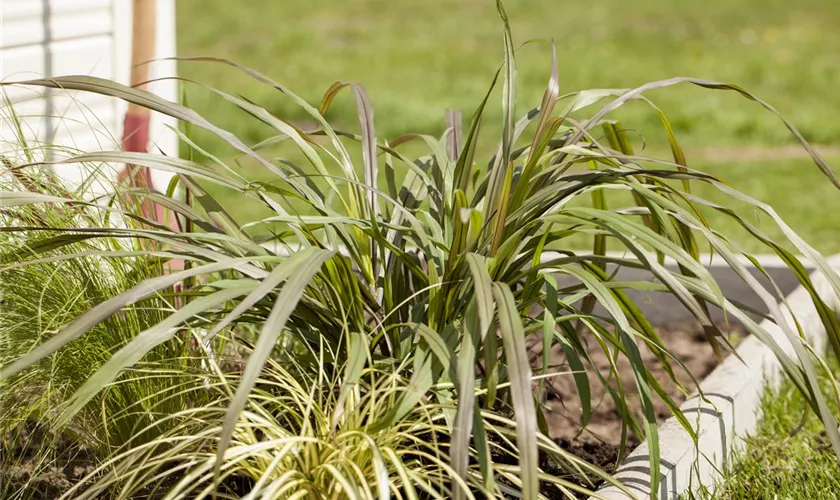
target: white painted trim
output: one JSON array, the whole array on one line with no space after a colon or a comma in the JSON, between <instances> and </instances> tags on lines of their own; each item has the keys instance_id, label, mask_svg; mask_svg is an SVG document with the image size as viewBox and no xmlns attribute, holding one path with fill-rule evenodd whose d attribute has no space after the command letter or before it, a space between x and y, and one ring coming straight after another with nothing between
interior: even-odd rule
<instances>
[{"instance_id":1,"label":"white painted trim","mask_svg":"<svg viewBox=\"0 0 840 500\"><path fill-rule=\"evenodd\" d=\"M0 38L9 46L0 46L0 77L15 80L72 74L95 74L125 85L130 83L132 28L132 1L125 0L49 0L49 17L44 17L44 0L0 0ZM56 135L58 129L71 129L82 144L96 145L96 141L108 136L114 140L102 142L101 149L111 150L119 147L127 104L121 100L77 92L10 87L4 89L17 111L34 115L23 120L27 134L32 129L29 139L52 140L63 146L76 146L73 142L64 145L56 139L67 138L70 134ZM175 0L157 0L156 61L151 64L151 79L170 78L151 84L149 90L167 100L178 102L178 82L170 77L176 76L177 67L175 60L160 60L176 56L175 19ZM150 151L156 153L159 149L169 156L178 156L179 138L167 126L176 126L176 120L154 112L151 120ZM57 173L71 184L86 176L85 170L64 164ZM0 150L14 151L15 145L3 114L0 118L0 129L6 142L0 140ZM169 173L152 170L154 188L164 192L173 175ZM88 129L73 124L73 120L81 116L90 117ZM96 117L75 108L89 106L99 112ZM57 103L67 101L66 96L72 96L81 104L70 106ZM66 108L67 124L63 118L44 118L45 109L52 115L63 116ZM20 30L28 30L30 38L21 38ZM45 149L45 156L49 159L51 149ZM85 27L85 21L96 22ZM45 67L49 59L52 67ZM103 186L111 184L105 180Z\"/></svg>"},{"instance_id":2,"label":"white painted trim","mask_svg":"<svg viewBox=\"0 0 840 500\"><path fill-rule=\"evenodd\" d=\"M112 34L114 42L113 56L114 80L121 83L126 84L130 81L131 62L132 24L132 1L117 1L112 3L115 30ZM119 116L123 116L127 107L126 103L120 101L117 105L117 111Z\"/></svg>"},{"instance_id":3,"label":"white painted trim","mask_svg":"<svg viewBox=\"0 0 840 500\"><path fill-rule=\"evenodd\" d=\"M744 448L744 438L754 433L760 417L762 394L766 388L777 389L782 377L781 365L771 350L754 336L750 336L740 344L737 350L743 362L731 355L699 385L706 401L696 397L690 398L680 408L694 422L698 440L697 446L673 416L660 426L658 431L662 467L660 489L656 497L662 500L672 500L689 491L697 491L701 485L711 488L720 480L720 472L726 469ZM800 286L786 298L787 305L781 303L784 319L791 326L795 317L806 336L806 341L818 352L823 352L826 342L825 331L808 291ZM634 492L636 500L650 499L650 475L648 467L648 447L645 441L627 457L613 476ZM834 310L840 312L840 298L835 293L828 279L820 271L810 275L814 286L821 298ZM793 347L780 327L768 319L760 324L787 354L793 355ZM608 486L591 499L628 500L632 498L614 486ZM840 273L840 254L827 259L831 268Z\"/></svg>"},{"instance_id":4,"label":"white painted trim","mask_svg":"<svg viewBox=\"0 0 840 500\"><path fill-rule=\"evenodd\" d=\"M176 57L176 47L175 0L157 0L157 21L156 56L159 59ZM159 147L166 155L178 157L179 152L179 140L177 136L169 127L177 127L177 122L174 118L155 113L152 119L150 127L150 151L156 153ZM171 78L177 75L177 61L171 60L158 60L152 64L151 79L170 78L158 81L149 86L150 91L165 99L175 102L179 102L178 87L178 82ZM153 169L151 173L155 189L165 193L168 184L174 174Z\"/></svg>"}]
</instances>

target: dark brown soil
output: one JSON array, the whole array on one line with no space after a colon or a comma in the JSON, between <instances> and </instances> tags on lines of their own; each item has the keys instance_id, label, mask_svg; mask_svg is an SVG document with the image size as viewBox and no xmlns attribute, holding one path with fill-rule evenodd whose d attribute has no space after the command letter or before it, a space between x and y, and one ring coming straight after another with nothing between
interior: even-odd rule
<instances>
[{"instance_id":1,"label":"dark brown soil","mask_svg":"<svg viewBox=\"0 0 840 500\"><path fill-rule=\"evenodd\" d=\"M85 449L80 449L75 440L62 436L58 436L43 430L34 423L28 422L20 426L16 432L5 435L0 443L0 496L4 496L14 491L21 485L25 485L34 498L52 499L57 498L94 469L93 455ZM40 455L47 448L49 453L47 457ZM45 464L43 458L49 458Z\"/></svg>"},{"instance_id":2,"label":"dark brown soil","mask_svg":"<svg viewBox=\"0 0 840 500\"><path fill-rule=\"evenodd\" d=\"M622 419L612 399L595 373L594 368L609 380L610 360L594 339L585 346L594 366L586 366L591 392L591 416L588 424L584 429L581 424L581 407L577 387L571 374L553 377L543 405L548 411L546 416L551 436L563 449L609 473L613 472L625 455L639 445L641 438L628 431L624 449L620 448ZM685 370L673 364L678 381L689 391L693 391L699 381L706 377L727 355L723 348L720 359L714 352L698 322L688 321L657 326L656 330L672 354L684 363ZM684 401L685 395L673 381L651 350L642 344L640 349L645 366L678 405ZM627 406L637 417L641 417L641 408L630 363L624 356L616 360L616 368L629 401ZM599 481L593 484L580 477L572 477L556 466L541 460L540 466L545 472L558 476L566 475L567 479L594 491ZM555 346L551 353L550 365L562 373L570 371L561 349ZM721 325L720 331L732 333L731 341L736 342L748 332L739 324ZM664 402L654 396L654 403L657 419L660 423L669 417L670 413ZM556 488L544 484L542 493L549 499L567 498ZM535 342L531 349L534 359L542 359L539 342ZM617 387L616 381L611 380L612 388Z\"/></svg>"},{"instance_id":3,"label":"dark brown soil","mask_svg":"<svg viewBox=\"0 0 840 500\"><path fill-rule=\"evenodd\" d=\"M597 465L608 473L612 473L616 468L619 463L620 455L620 446L602 442L584 441L574 441L563 438L555 440L563 449L572 453L576 456L589 463ZM631 436L626 444L626 452L631 451L640 443L635 437Z\"/></svg>"},{"instance_id":4,"label":"dark brown soil","mask_svg":"<svg viewBox=\"0 0 840 500\"><path fill-rule=\"evenodd\" d=\"M35 422L27 421L14 432L0 438L0 499L11 498L13 494L22 488L26 488L27 498L39 500L55 500L95 470L97 464L94 454L80 445L76 439L43 431ZM221 490L240 496L246 495L254 486L250 480L238 477L228 477L221 482ZM137 498L148 499L161 497L160 495L140 494ZM166 480L174 484L174 478Z\"/></svg>"},{"instance_id":5,"label":"dark brown soil","mask_svg":"<svg viewBox=\"0 0 840 500\"><path fill-rule=\"evenodd\" d=\"M596 369L608 380L610 375L610 359L593 338L586 346L594 366L586 366L591 393L591 418L585 429L581 425L582 410L577 387L571 373L552 377L545 403L551 437L574 443L603 444L615 447L620 443L622 419L611 397L596 374ZM715 355L698 322L681 322L668 324L657 327L663 342L674 356L684 362L685 370L672 362L672 366L679 382L689 391L696 389L696 384L712 371L726 355L725 349L721 348L722 355L721 360ZM667 393L679 404L684 401L685 395L674 382L647 345L639 345L644 364ZM628 409L637 416L641 417L641 406L629 361L623 356L616 359L616 366L622 385L628 397ZM556 366L561 373L570 371L561 349L555 346L551 354L551 366ZM670 416L669 408L654 394L654 403L657 419L663 421ZM719 325L721 331L743 336L747 333L741 325ZM599 452L601 456L609 456L610 452ZM612 388L619 385L612 379ZM536 351L541 350L537 344Z\"/></svg>"}]
</instances>

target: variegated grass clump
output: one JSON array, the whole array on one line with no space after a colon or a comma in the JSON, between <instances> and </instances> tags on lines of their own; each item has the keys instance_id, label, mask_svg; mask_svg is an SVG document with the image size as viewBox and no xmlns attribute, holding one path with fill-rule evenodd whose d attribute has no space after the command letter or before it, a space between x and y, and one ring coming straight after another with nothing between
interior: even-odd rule
<instances>
[{"instance_id":1,"label":"variegated grass clump","mask_svg":"<svg viewBox=\"0 0 840 500\"><path fill-rule=\"evenodd\" d=\"M404 375L407 367L378 362L360 370L357 385L347 393L328 389L340 386L342 369L329 362L332 354L310 352L324 361L316 373L297 365L293 358L268 359L234 427L220 470L219 484L214 484L215 444L223 430L226 409L241 374L218 369L200 385L211 394L209 404L169 414L142 431L149 433L156 425L165 427L152 442L119 450L84 481L67 493L69 498L95 498L107 491L119 491L124 498L165 493L168 498L210 498L213 494L228 498L286 498L299 497L334 498L354 497L373 498L452 498L459 495L472 497L474 492L492 495L492 491L515 492L520 485L516 467L494 464L488 460L491 448L495 456L517 456L512 421L496 414L487 414L487 451L475 457L463 480L452 470L450 453L450 426L447 422L456 408L425 399L394 418L395 402L412 389ZM545 439L541 443L545 451L597 476L598 471ZM558 477L551 480L565 494L586 489Z\"/></svg>"}]
</instances>

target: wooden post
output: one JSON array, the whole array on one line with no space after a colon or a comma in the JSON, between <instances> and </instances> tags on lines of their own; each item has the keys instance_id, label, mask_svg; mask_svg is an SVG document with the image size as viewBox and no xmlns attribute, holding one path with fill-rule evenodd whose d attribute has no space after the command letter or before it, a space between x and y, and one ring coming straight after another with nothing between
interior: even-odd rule
<instances>
[{"instance_id":1,"label":"wooden post","mask_svg":"<svg viewBox=\"0 0 840 500\"><path fill-rule=\"evenodd\" d=\"M157 16L157 0L133 0L132 62L130 78L130 83L134 88L146 89L149 76L149 65L144 63L154 60L156 55L156 46L157 32L156 28ZM148 115L150 110L133 104L129 104L129 113L133 112L142 115Z\"/></svg>"},{"instance_id":2,"label":"wooden post","mask_svg":"<svg viewBox=\"0 0 840 500\"><path fill-rule=\"evenodd\" d=\"M156 0L133 0L132 55L131 62L130 85L135 88L146 89L149 78L149 62L155 58L156 50ZM124 120L122 147L123 151L140 152L147 152L148 145L151 113L148 109L130 102ZM154 189L149 168L126 165L125 169L119 174L119 183L128 182L131 186ZM144 217L163 223L165 215L162 207L144 199L141 208Z\"/></svg>"},{"instance_id":3,"label":"wooden post","mask_svg":"<svg viewBox=\"0 0 840 500\"><path fill-rule=\"evenodd\" d=\"M150 76L150 62L156 58L156 48L157 0L133 0L132 54L131 61L130 85L137 89L146 90ZM147 153L150 132L151 110L129 102L124 121L122 147L124 151ZM132 186L151 190L155 189L149 168L127 164L124 170L120 172L118 180L120 184L127 183ZM180 231L177 217L172 213L172 220L167 222L164 207L145 198L141 203L141 212L145 218L168 226L174 231ZM168 272L184 269L184 260L172 259L164 266ZM176 290L181 289L182 283L175 284ZM176 305L180 306L180 300L176 299Z\"/></svg>"}]
</instances>

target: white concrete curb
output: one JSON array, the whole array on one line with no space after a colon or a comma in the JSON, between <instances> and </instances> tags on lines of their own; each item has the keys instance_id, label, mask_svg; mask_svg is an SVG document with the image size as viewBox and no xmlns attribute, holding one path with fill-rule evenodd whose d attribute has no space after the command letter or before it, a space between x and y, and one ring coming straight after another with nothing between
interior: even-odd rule
<instances>
[{"instance_id":1,"label":"white concrete curb","mask_svg":"<svg viewBox=\"0 0 840 500\"><path fill-rule=\"evenodd\" d=\"M680 408L694 425L698 438L697 445L673 416L659 427L661 458L661 477L658 498L662 500L672 500L689 491L697 491L701 485L711 487L720 479L720 474L743 449L744 438L754 432L758 423L762 393L768 386L777 390L782 374L781 366L771 349L752 335L741 343L737 350L744 362L731 355L699 385L705 400L695 396L687 400ZM788 308L782 305L784 320L791 325L794 314L811 346L820 353L825 348L826 333L807 290L800 286L787 297ZM613 475L641 500L650 498L650 476L648 447L645 441L629 455ZM840 297L836 296L827 278L820 271L810 275L814 286L821 298L834 310L840 312ZM761 325L786 353L793 355L793 347L780 327L766 319ZM632 498L613 485L599 490L593 499L626 500ZM836 272L840 272L840 254L826 260Z\"/></svg>"}]
</instances>

